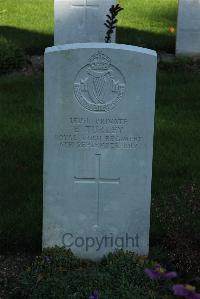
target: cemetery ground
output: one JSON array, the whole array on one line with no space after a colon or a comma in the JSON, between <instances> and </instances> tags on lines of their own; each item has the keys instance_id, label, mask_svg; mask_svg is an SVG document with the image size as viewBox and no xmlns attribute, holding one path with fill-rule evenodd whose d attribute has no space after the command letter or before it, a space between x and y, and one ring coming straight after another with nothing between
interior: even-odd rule
<instances>
[{"instance_id":1,"label":"cemetery ground","mask_svg":"<svg viewBox=\"0 0 200 299\"><path fill-rule=\"evenodd\" d=\"M119 25L117 37L117 42L121 43L132 44L141 46L170 53L174 51L175 47L175 33L172 29L176 26L177 8L178 0L142 0L119 0L120 3L124 9L119 18ZM12 0L0 1L0 20L1 32L0 36L12 42L17 46L23 49L30 54L42 53L44 52L44 48L53 44L53 0L38 0L30 1L22 0L18 1L14 0L14 5Z\"/></svg>"},{"instance_id":2,"label":"cemetery ground","mask_svg":"<svg viewBox=\"0 0 200 299\"><path fill-rule=\"evenodd\" d=\"M182 59L172 59L170 55L168 61L160 61L157 78L156 110L155 127L153 171L150 245L150 258L171 270L176 270L185 283L200 276L199 262L200 258L199 248L200 210L200 174L199 170L200 160L199 152L200 144L199 134L200 130L200 104L199 100L200 88L200 68L198 60ZM23 71L4 74L0 76L0 89L1 107L0 112L1 134L1 145L0 149L1 161L0 208L1 212L0 223L0 298L17 298L19 283L19 273L25 268L30 267L33 260L41 251L42 225L42 180L43 148L43 81L42 58L35 68L35 59L31 58L33 66L29 63ZM125 9L120 19L117 38L119 42L134 44L155 49L160 52L173 53L175 46L175 34L172 29L176 24L176 17L177 1L171 0L151 1L150 7L148 0L143 1L143 6L140 0L128 1L121 1ZM5 5L0 2L0 36L9 41L8 48L17 47L21 48L30 55L41 54L45 46L51 45L53 40L52 31L53 1L16 1L15 7L12 0L8 0ZM113 288L120 282L123 295L119 298L129 298L130 294L126 292L129 287L132 291L133 286L128 285L129 280L137 280L135 268L131 269L133 257L120 255L111 257L98 268L92 263L78 261L67 252L59 271L63 273L62 265L69 263L67 280L75 282L71 287L78 292L77 289L83 290L87 286L92 290L95 280L99 287L106 289L112 288L112 277L117 278ZM107 278L107 285L104 285L104 271L112 276ZM37 277L37 285L43 280L42 271ZM148 298L159 298L157 294L152 292ZM22 54L19 63L26 64ZM57 276L58 282L62 281L62 276ZM138 274L142 282L146 283L142 277ZM74 298L87 298L79 295ZM126 271L131 277L125 276ZM0 38L0 53L2 51Z\"/></svg>"},{"instance_id":3,"label":"cemetery ground","mask_svg":"<svg viewBox=\"0 0 200 299\"><path fill-rule=\"evenodd\" d=\"M199 151L200 144L199 135L200 126L199 117L200 104L199 99L200 88L199 83L200 75L197 71L180 69L175 70L173 65L163 65L158 74L156 105L156 115L154 149L152 202L151 231L151 257L162 264L176 269L186 278L193 278L199 275L199 262L200 256L198 248L199 236L199 215L200 207L199 198L200 194ZM1 233L0 248L2 255L2 264L12 270L11 277L25 266L29 265L32 258L41 250L42 212L42 162L43 140L43 73L38 72L34 75L12 74L1 77L0 87L1 93L1 167L2 171L1 198L1 216L0 221ZM2 270L2 274L8 275L7 271ZM13 265L17 266L14 270Z\"/></svg>"}]
</instances>

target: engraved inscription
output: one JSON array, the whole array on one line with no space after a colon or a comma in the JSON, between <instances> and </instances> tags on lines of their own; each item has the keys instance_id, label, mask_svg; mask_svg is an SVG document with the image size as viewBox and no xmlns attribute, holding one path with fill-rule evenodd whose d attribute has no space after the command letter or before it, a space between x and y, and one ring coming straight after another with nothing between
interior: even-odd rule
<instances>
[{"instance_id":1,"label":"engraved inscription","mask_svg":"<svg viewBox=\"0 0 200 299\"><path fill-rule=\"evenodd\" d=\"M91 183L95 183L97 188L96 189L97 207L97 226L99 226L100 222L100 185L103 184L119 184L120 182L120 177L116 178L105 178L101 177L101 154L96 154L96 176L91 178L87 177L74 177L75 183L87 183L87 184Z\"/></svg>"},{"instance_id":2,"label":"engraved inscription","mask_svg":"<svg viewBox=\"0 0 200 299\"><path fill-rule=\"evenodd\" d=\"M83 107L87 110L94 112L107 112L115 108L122 99L124 95L125 91L125 80L122 74L116 67L111 64L111 59L100 51L98 53L93 55L89 60L89 64L83 67L78 73L75 80L74 87L74 93L76 98L81 105Z\"/></svg>"},{"instance_id":3,"label":"engraved inscription","mask_svg":"<svg viewBox=\"0 0 200 299\"><path fill-rule=\"evenodd\" d=\"M69 148L86 149L122 149L133 150L137 148L139 144L143 141L143 137L138 134L134 134L129 133L128 119L118 117L114 118L108 118L100 117L94 118L73 116L67 116L66 129L56 134L55 137L61 147Z\"/></svg>"}]
</instances>

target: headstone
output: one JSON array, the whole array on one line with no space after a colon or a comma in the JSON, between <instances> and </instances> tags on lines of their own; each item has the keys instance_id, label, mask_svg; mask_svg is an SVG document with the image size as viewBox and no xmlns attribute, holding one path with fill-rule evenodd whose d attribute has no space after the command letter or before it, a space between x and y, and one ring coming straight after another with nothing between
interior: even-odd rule
<instances>
[{"instance_id":1,"label":"headstone","mask_svg":"<svg viewBox=\"0 0 200 299\"><path fill-rule=\"evenodd\" d=\"M179 7L178 18L177 33L176 52L177 54L188 55L195 55L200 54L200 0L179 0Z\"/></svg>"},{"instance_id":2,"label":"headstone","mask_svg":"<svg viewBox=\"0 0 200 299\"><path fill-rule=\"evenodd\" d=\"M115 4L117 0L54 0L55 25L54 34L54 41L55 45L70 43L83 42L104 42L105 40L106 27L103 25L106 20L106 14L108 14L111 5ZM115 41L115 34L113 34L113 41Z\"/></svg>"},{"instance_id":3,"label":"headstone","mask_svg":"<svg viewBox=\"0 0 200 299\"><path fill-rule=\"evenodd\" d=\"M152 164L154 121L154 110L157 60L155 52L147 49L123 45L99 43L61 45L46 49L45 58L45 131L44 154L44 212L43 247L64 246L83 258L98 259L109 252L121 248L143 254L148 254Z\"/></svg>"}]
</instances>

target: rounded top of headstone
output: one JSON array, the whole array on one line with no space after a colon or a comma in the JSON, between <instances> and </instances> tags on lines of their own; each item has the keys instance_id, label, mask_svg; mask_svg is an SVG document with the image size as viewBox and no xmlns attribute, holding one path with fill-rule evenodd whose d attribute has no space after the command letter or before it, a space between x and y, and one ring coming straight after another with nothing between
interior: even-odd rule
<instances>
[{"instance_id":1,"label":"rounded top of headstone","mask_svg":"<svg viewBox=\"0 0 200 299\"><path fill-rule=\"evenodd\" d=\"M91 43L78 43L59 45L55 46L46 48L45 50L45 54L61 51L69 50L84 49L96 49L101 51L101 49L109 49L124 50L142 54L158 57L156 51L149 49L135 46L122 44L110 43L97 43L93 42Z\"/></svg>"}]
</instances>

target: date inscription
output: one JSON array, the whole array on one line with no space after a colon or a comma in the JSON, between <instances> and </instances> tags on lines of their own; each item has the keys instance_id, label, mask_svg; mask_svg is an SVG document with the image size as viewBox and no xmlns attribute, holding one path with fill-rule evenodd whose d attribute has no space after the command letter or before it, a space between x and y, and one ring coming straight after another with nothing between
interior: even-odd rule
<instances>
[{"instance_id":1,"label":"date inscription","mask_svg":"<svg viewBox=\"0 0 200 299\"><path fill-rule=\"evenodd\" d=\"M66 127L60 132L55 135L55 137L61 147L72 148L80 148L84 149L86 148L109 149L136 149L142 141L143 137L138 135L139 136L132 136L129 132L129 122L127 118L107 118L105 117L95 118L71 116L66 116Z\"/></svg>"}]
</instances>

